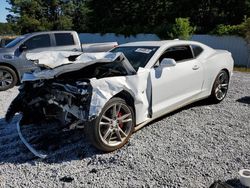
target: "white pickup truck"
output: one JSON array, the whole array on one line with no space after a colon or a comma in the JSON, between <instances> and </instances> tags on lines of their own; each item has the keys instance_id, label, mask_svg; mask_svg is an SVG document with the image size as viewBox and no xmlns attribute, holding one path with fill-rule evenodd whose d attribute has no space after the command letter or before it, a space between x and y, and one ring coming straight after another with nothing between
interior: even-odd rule
<instances>
[{"instance_id":1,"label":"white pickup truck","mask_svg":"<svg viewBox=\"0 0 250 188\"><path fill-rule=\"evenodd\" d=\"M33 53L47 51L64 51L87 52L103 52L108 51L118 45L117 42L96 43L90 44L81 44L78 34L74 31L50 31L46 32L39 32L26 34L18 37L14 40L7 44L4 48L0 48L0 91L3 91L13 87L19 82L23 74L23 73L33 71L38 65L26 59L26 53Z\"/></svg>"}]
</instances>

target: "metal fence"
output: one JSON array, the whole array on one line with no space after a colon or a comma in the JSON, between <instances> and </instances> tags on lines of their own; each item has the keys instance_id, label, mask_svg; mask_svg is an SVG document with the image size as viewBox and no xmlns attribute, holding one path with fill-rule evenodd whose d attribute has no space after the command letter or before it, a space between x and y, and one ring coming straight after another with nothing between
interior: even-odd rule
<instances>
[{"instance_id":1,"label":"metal fence","mask_svg":"<svg viewBox=\"0 0 250 188\"><path fill-rule=\"evenodd\" d=\"M247 43L243 38L235 36L223 36L201 35L193 35L191 39L192 40L201 42L216 49L223 49L227 50L231 52L234 59L236 65L246 66L250 67L250 48ZM141 41L160 40L160 39L157 35L151 34L138 34L134 36L126 37L123 35L116 35L112 33L104 34L105 35L97 34L86 33L82 33L79 35L82 43L106 42L116 41L120 44L137 41Z\"/></svg>"},{"instance_id":2,"label":"metal fence","mask_svg":"<svg viewBox=\"0 0 250 188\"><path fill-rule=\"evenodd\" d=\"M192 40L201 42L213 48L218 49L223 49L227 50L231 52L235 62L235 65L247 66L247 64L249 68L250 64L250 49L247 43L243 38L236 36L221 36L203 35L193 35L191 39Z\"/></svg>"},{"instance_id":3,"label":"metal fence","mask_svg":"<svg viewBox=\"0 0 250 188\"><path fill-rule=\"evenodd\" d=\"M127 37L123 35L117 35L113 33L101 34L97 33L93 34L89 33L80 33L79 36L82 43L87 43L104 42L113 42L115 41L119 43L117 44L122 44L130 42L141 41L151 41L160 40L158 36L154 34L138 34L133 36L129 36Z\"/></svg>"}]
</instances>

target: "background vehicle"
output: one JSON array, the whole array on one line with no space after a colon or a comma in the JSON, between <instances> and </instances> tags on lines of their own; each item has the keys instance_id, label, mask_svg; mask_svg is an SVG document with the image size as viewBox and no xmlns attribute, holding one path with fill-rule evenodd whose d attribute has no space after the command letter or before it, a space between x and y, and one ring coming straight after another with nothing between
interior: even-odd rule
<instances>
[{"instance_id":1,"label":"background vehicle","mask_svg":"<svg viewBox=\"0 0 250 188\"><path fill-rule=\"evenodd\" d=\"M4 36L6 37L0 37L0 48L4 48L6 44L7 44L12 41L17 37L15 36L6 36L8 37Z\"/></svg>"},{"instance_id":2,"label":"background vehicle","mask_svg":"<svg viewBox=\"0 0 250 188\"><path fill-rule=\"evenodd\" d=\"M155 119L165 114L191 103L208 97L215 103L221 102L226 96L234 63L231 55L228 51L220 50L215 50L201 43L189 41L181 41L172 41L146 42L138 42L121 45L114 49L109 53L83 54L77 57L74 63L69 64L69 60L61 55L54 59L54 63L61 62L60 66L30 74L25 73L23 79L24 83L17 98L13 101L6 115L6 120L9 121L16 112L22 112L23 116L20 124L35 124L50 117L65 116L66 124L64 121L59 125L73 126L75 127L84 125L88 136L94 146L105 151L112 151L123 146L127 141L134 130L138 130L146 124ZM48 52L48 56L54 56ZM41 54L37 54L37 57L41 57ZM46 56L44 52L42 56ZM37 58L33 56L34 60Z\"/></svg>"},{"instance_id":3,"label":"background vehicle","mask_svg":"<svg viewBox=\"0 0 250 188\"><path fill-rule=\"evenodd\" d=\"M81 44L78 35L75 31L50 31L48 32L43 32L31 33L18 37L14 40L7 44L4 48L0 48L0 91L6 90L16 85L20 81L22 76L24 72L29 72L33 70L37 67L34 63L26 59L26 53L34 52L51 51L60 51L99 52L107 51L111 49L118 44L115 42L100 43L88 44Z\"/></svg>"}]
</instances>

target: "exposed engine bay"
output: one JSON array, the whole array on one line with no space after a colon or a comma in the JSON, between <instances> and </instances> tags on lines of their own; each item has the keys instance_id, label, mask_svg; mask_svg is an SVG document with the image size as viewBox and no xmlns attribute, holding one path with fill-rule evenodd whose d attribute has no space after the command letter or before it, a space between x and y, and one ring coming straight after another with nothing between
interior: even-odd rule
<instances>
[{"instance_id":1,"label":"exposed engine bay","mask_svg":"<svg viewBox=\"0 0 250 188\"><path fill-rule=\"evenodd\" d=\"M62 114L65 114L65 118L66 118L66 113L69 113L77 118L81 120L86 120L88 116L88 111L91 95L92 90L90 85L87 80L85 81L79 81L76 83L69 84L58 80L59 81L47 82L41 82L37 81L33 83L29 82L23 84L21 88L19 89L20 93L14 100L11 104L7 112L6 117L6 121L10 121L16 112L22 113L23 117L21 121L21 125L25 124L29 124L36 123L40 121L45 121L49 119L57 119L62 122L66 119L62 119Z\"/></svg>"}]
</instances>

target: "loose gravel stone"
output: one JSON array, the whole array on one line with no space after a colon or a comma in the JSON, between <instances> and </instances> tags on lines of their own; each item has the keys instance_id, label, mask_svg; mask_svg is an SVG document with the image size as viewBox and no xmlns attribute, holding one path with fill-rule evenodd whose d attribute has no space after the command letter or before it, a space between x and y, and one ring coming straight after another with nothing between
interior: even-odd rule
<instances>
[{"instance_id":1,"label":"loose gravel stone","mask_svg":"<svg viewBox=\"0 0 250 188\"><path fill-rule=\"evenodd\" d=\"M111 153L102 153L91 146L85 139L82 132L76 132L60 135L60 141L58 146L48 150L50 157L42 160L35 157L25 147L20 140L17 133L15 123L19 117L15 117L11 124L6 124L3 118L10 102L18 94L17 87L0 93L0 187L123 187L208 187L216 180L221 180L235 187L242 187L238 179L238 170L245 168L250 169L250 74L234 72L227 97L224 101L218 104L210 104L205 101L201 101L158 119L140 130L133 134L128 144L122 148ZM24 128L31 138L38 133L28 131L29 127Z\"/></svg>"}]
</instances>

